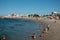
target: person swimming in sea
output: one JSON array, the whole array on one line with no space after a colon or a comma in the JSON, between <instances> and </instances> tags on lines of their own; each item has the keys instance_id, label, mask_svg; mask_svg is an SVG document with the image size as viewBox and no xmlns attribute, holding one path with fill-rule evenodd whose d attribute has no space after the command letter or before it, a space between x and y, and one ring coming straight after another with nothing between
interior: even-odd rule
<instances>
[{"instance_id":1,"label":"person swimming in sea","mask_svg":"<svg viewBox=\"0 0 60 40\"><path fill-rule=\"evenodd\" d=\"M33 37L31 38L35 40L36 38L36 34L34 32L31 37Z\"/></svg>"},{"instance_id":2,"label":"person swimming in sea","mask_svg":"<svg viewBox=\"0 0 60 40\"><path fill-rule=\"evenodd\" d=\"M2 37L3 40L6 40L6 34L3 34Z\"/></svg>"}]
</instances>

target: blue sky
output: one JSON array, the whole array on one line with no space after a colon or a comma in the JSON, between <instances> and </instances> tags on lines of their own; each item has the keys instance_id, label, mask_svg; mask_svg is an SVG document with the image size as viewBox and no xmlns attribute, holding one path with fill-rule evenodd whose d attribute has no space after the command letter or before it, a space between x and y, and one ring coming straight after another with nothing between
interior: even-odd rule
<instances>
[{"instance_id":1,"label":"blue sky","mask_svg":"<svg viewBox=\"0 0 60 40\"><path fill-rule=\"evenodd\" d=\"M2 16L14 13L17 14L34 14L35 13L40 15L41 13L41 15L48 14L49 14L53 11L55 11L60 12L60 0L0 0L0 16Z\"/></svg>"}]
</instances>

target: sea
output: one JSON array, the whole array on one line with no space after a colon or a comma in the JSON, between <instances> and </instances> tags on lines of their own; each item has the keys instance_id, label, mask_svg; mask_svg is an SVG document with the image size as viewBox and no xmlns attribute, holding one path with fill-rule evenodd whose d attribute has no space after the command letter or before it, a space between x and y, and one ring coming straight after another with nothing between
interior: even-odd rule
<instances>
[{"instance_id":1,"label":"sea","mask_svg":"<svg viewBox=\"0 0 60 40\"><path fill-rule=\"evenodd\" d=\"M6 34L6 40L32 40L31 36L34 32L37 36L35 37L37 37L36 40L39 40L40 31L42 30L40 26L40 22L39 22L35 20L27 19L19 18L21 19L16 18L18 19L14 18L0 18L0 37L2 34Z\"/></svg>"}]
</instances>

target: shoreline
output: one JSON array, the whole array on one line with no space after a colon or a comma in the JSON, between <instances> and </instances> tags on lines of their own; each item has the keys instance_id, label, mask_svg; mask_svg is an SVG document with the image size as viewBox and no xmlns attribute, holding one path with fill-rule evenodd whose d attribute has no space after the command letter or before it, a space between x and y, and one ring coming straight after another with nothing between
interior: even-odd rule
<instances>
[{"instance_id":1,"label":"shoreline","mask_svg":"<svg viewBox=\"0 0 60 40\"><path fill-rule=\"evenodd\" d=\"M49 29L48 33L47 33L42 34L44 35L41 40L44 40L42 39L47 40L60 40L60 20L48 19L43 20L45 19L43 19L38 20L42 23L46 24L45 25L49 24L50 26L49 25ZM56 22L55 23L55 21L56 21Z\"/></svg>"},{"instance_id":2,"label":"shoreline","mask_svg":"<svg viewBox=\"0 0 60 40\"><path fill-rule=\"evenodd\" d=\"M23 18L23 19L36 21L41 24L38 25L42 24L43 27L46 27L49 23L50 27L49 25L49 30L46 36L46 33L42 34L45 35L41 38L43 39L39 38L38 40L40 39L43 40L44 39L45 40L60 40L60 30L59 32L60 28L59 25L60 27L60 20L49 19L45 18L39 18L37 21L36 18ZM39 30L38 32L40 32ZM21 18L20 17L20 19L21 19ZM55 23L55 21L56 21L56 22Z\"/></svg>"}]
</instances>

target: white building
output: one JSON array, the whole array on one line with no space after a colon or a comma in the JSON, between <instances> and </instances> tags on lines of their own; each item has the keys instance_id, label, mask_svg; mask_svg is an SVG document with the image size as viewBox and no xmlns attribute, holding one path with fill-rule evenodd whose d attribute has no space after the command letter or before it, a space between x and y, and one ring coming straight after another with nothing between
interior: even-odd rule
<instances>
[{"instance_id":1,"label":"white building","mask_svg":"<svg viewBox=\"0 0 60 40\"><path fill-rule=\"evenodd\" d=\"M10 14L6 16L3 17L10 18L27 18L28 16L28 14Z\"/></svg>"}]
</instances>

